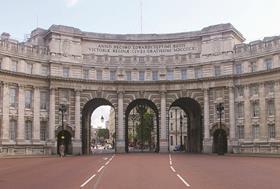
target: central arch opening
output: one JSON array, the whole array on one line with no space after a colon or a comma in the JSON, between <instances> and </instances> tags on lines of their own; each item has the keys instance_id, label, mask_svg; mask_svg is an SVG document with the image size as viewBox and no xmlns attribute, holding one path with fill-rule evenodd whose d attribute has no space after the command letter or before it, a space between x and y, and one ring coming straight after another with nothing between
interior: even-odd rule
<instances>
[{"instance_id":1,"label":"central arch opening","mask_svg":"<svg viewBox=\"0 0 280 189\"><path fill-rule=\"evenodd\" d=\"M115 110L112 104L108 100L101 98L96 98L87 102L84 106L82 113L82 153L86 155L101 153L106 153L115 152L115 124L116 121L115 116Z\"/></svg>"},{"instance_id":2,"label":"central arch opening","mask_svg":"<svg viewBox=\"0 0 280 189\"><path fill-rule=\"evenodd\" d=\"M126 152L159 152L159 118L158 111L156 105L152 101L145 99L137 99L130 103L127 108L125 114L125 146Z\"/></svg>"},{"instance_id":3,"label":"central arch opening","mask_svg":"<svg viewBox=\"0 0 280 189\"><path fill-rule=\"evenodd\" d=\"M179 98L172 103L169 109L169 146L170 150L180 151L184 151L194 153L200 153L202 150L203 133L202 122L202 113L200 104L195 100L191 98ZM174 140L178 144L174 148ZM173 131L176 126L175 137ZM172 125L173 128L171 128L171 122L172 123L177 125ZM171 114L173 116L171 119ZM171 146L171 142L173 142L172 144ZM170 147L173 146L173 148Z\"/></svg>"}]
</instances>

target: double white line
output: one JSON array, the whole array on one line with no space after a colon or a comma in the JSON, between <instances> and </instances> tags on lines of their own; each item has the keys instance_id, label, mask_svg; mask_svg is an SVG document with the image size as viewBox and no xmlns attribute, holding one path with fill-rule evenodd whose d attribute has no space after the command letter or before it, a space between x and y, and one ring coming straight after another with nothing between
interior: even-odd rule
<instances>
[{"instance_id":1,"label":"double white line","mask_svg":"<svg viewBox=\"0 0 280 189\"><path fill-rule=\"evenodd\" d=\"M169 154L169 160L170 168L177 176L184 184L185 186L190 187L190 185L185 179L180 176L180 174L176 174L176 170L175 169L172 165L172 161L171 154Z\"/></svg>"},{"instance_id":2,"label":"double white line","mask_svg":"<svg viewBox=\"0 0 280 189\"><path fill-rule=\"evenodd\" d=\"M104 166L107 166L112 160L115 155L114 155L104 164L106 165L102 165L98 170L97 173L102 172L100 171L106 167ZM85 181L80 187L80 189L81 189L86 185L95 177L96 177L96 174L93 174L90 178ZM105 161L107 159L106 157Z\"/></svg>"}]
</instances>

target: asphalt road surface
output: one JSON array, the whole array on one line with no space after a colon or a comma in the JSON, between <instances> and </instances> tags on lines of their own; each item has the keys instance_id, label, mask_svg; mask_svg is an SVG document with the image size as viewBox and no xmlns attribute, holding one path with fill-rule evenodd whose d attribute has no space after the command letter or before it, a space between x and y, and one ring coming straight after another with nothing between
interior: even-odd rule
<instances>
[{"instance_id":1,"label":"asphalt road surface","mask_svg":"<svg viewBox=\"0 0 280 189\"><path fill-rule=\"evenodd\" d=\"M77 189L81 188L86 189L188 189L255 189L279 189L280 185L280 158L265 158L249 157L227 156L205 155L175 154L142 154L107 154L91 156L69 157L61 158L57 157L37 158L26 158L0 159L0 189Z\"/></svg>"}]
</instances>

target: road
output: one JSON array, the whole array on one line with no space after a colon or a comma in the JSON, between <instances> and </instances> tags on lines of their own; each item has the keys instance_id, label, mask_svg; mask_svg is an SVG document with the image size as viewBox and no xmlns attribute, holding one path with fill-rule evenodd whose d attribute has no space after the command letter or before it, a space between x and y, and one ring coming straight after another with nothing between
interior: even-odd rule
<instances>
[{"instance_id":1,"label":"road","mask_svg":"<svg viewBox=\"0 0 280 189\"><path fill-rule=\"evenodd\" d=\"M265 158L249 157L227 156L205 155L175 154L144 154L137 153L133 154L107 154L91 156L69 157L61 158L57 157L37 158L28 158L0 159L0 189L77 189L81 188L86 189L154 189L158 188L163 189L169 189L173 188L180 189L241 189L245 188L264 189L278 189L280 182L280 158Z\"/></svg>"}]
</instances>

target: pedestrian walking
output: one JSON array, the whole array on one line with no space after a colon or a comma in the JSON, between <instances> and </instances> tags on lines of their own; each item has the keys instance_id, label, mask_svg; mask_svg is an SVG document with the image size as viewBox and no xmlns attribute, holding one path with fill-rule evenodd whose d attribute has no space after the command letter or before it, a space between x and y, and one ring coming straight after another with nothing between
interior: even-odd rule
<instances>
[{"instance_id":1,"label":"pedestrian walking","mask_svg":"<svg viewBox=\"0 0 280 189\"><path fill-rule=\"evenodd\" d=\"M61 156L62 158L65 154L65 147L62 143L59 147L60 158Z\"/></svg>"}]
</instances>

